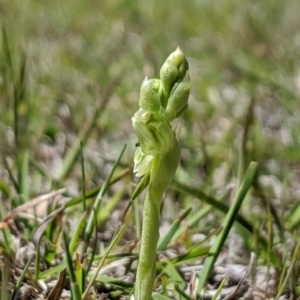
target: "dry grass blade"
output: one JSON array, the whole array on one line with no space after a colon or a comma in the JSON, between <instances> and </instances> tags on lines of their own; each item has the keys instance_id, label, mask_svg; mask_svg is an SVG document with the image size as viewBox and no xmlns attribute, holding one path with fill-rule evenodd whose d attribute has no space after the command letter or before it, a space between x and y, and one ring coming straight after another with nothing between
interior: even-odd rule
<instances>
[{"instance_id":1,"label":"dry grass blade","mask_svg":"<svg viewBox=\"0 0 300 300\"><path fill-rule=\"evenodd\" d=\"M67 189L63 188L56 191L51 192L47 194L39 196L24 204L19 206L6 216L0 223L0 229L8 226L8 222L12 219L14 218L21 213L28 210L28 209L33 207L56 196L60 195L65 192L65 190Z\"/></svg>"},{"instance_id":2,"label":"dry grass blade","mask_svg":"<svg viewBox=\"0 0 300 300\"><path fill-rule=\"evenodd\" d=\"M196 300L197 298L197 291L198 283L198 279L194 270L193 272L190 279L189 286L189 293L191 297L192 300Z\"/></svg>"},{"instance_id":3,"label":"dry grass blade","mask_svg":"<svg viewBox=\"0 0 300 300\"><path fill-rule=\"evenodd\" d=\"M255 261L255 254L253 253L251 253L251 258L244 275L239 282L234 291L224 298L224 300L231 300L235 299L236 296L239 289L245 280L249 272L252 268Z\"/></svg>"},{"instance_id":4,"label":"dry grass blade","mask_svg":"<svg viewBox=\"0 0 300 300\"><path fill-rule=\"evenodd\" d=\"M58 209L54 211L46 217L43 221L38 227L35 232L33 236L33 242L37 245L38 245L43 234L48 225L60 214L64 211L65 207L66 206L63 206Z\"/></svg>"},{"instance_id":5,"label":"dry grass blade","mask_svg":"<svg viewBox=\"0 0 300 300\"><path fill-rule=\"evenodd\" d=\"M59 300L63 290L65 284L66 274L66 269L65 269L61 272L60 273L59 278L56 284L53 288L48 297L47 300Z\"/></svg>"},{"instance_id":6,"label":"dry grass blade","mask_svg":"<svg viewBox=\"0 0 300 300\"><path fill-rule=\"evenodd\" d=\"M107 299L107 296L106 295L102 293L100 297L99 296L99 300L103 300Z\"/></svg>"}]
</instances>

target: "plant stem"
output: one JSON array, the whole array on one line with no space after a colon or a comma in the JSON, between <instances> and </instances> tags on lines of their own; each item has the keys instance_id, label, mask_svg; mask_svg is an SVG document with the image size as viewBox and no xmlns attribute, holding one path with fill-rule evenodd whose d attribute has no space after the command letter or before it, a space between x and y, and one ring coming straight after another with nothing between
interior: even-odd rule
<instances>
[{"instance_id":1,"label":"plant stem","mask_svg":"<svg viewBox=\"0 0 300 300\"><path fill-rule=\"evenodd\" d=\"M136 286L136 299L143 300L151 299L152 289L155 278L156 252L156 247L158 240L159 236L160 212L160 206L162 201L154 201L151 199L152 189L149 188L145 199L144 206L143 218L142 237L140 250L139 257L139 263L137 271Z\"/></svg>"},{"instance_id":2,"label":"plant stem","mask_svg":"<svg viewBox=\"0 0 300 300\"><path fill-rule=\"evenodd\" d=\"M159 237L160 215L160 209L164 193L168 187L172 179L179 164L180 156L180 149L175 139L174 145L170 151L164 154L158 155L155 159L150 175L150 184L145 198L143 216L143 222L141 244L139 256L139 261L135 288L136 288L135 296L136 300L150 300L156 273L156 250Z\"/></svg>"}]
</instances>

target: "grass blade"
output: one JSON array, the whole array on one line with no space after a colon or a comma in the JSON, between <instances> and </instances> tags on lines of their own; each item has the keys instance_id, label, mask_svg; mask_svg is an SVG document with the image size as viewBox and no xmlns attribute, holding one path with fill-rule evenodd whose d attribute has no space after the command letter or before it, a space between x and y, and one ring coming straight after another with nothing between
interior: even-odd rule
<instances>
[{"instance_id":1,"label":"grass blade","mask_svg":"<svg viewBox=\"0 0 300 300\"><path fill-rule=\"evenodd\" d=\"M18 179L19 193L22 197L21 198L23 203L27 200L28 196L28 181L27 183L28 177L29 159L29 155L28 151L23 151L25 152L20 152L18 162Z\"/></svg>"},{"instance_id":2,"label":"grass blade","mask_svg":"<svg viewBox=\"0 0 300 300\"><path fill-rule=\"evenodd\" d=\"M226 275L224 279L223 279L216 292L212 299L213 300L217 300L220 294L221 293L224 286L227 280L227 276Z\"/></svg>"},{"instance_id":3,"label":"grass blade","mask_svg":"<svg viewBox=\"0 0 300 300\"><path fill-rule=\"evenodd\" d=\"M210 256L207 257L204 264L203 269L199 278L199 283L197 291L199 293L201 292L208 278L216 260L223 246L236 217L242 203L251 185L256 173L257 169L257 163L251 162L236 196L234 203L230 209L224 220L223 229L212 246L210 250Z\"/></svg>"},{"instance_id":4,"label":"grass blade","mask_svg":"<svg viewBox=\"0 0 300 300\"><path fill-rule=\"evenodd\" d=\"M91 280L82 297L84 300L97 277L98 274L101 268L102 267L107 256L109 254L113 247L119 239L120 236L122 235L125 228L125 225L122 225L116 233L116 234L112 240L106 253L103 257L96 270Z\"/></svg>"},{"instance_id":5,"label":"grass blade","mask_svg":"<svg viewBox=\"0 0 300 300\"><path fill-rule=\"evenodd\" d=\"M4 266L2 266L1 271L1 299L4 300L8 300L8 291L6 287L8 286L9 281L10 271L8 267Z\"/></svg>"},{"instance_id":6,"label":"grass blade","mask_svg":"<svg viewBox=\"0 0 300 300\"><path fill-rule=\"evenodd\" d=\"M70 253L73 253L75 250L80 236L85 225L86 220L87 216L87 212L85 212L81 217L79 220L78 224L74 233L72 236L69 246L69 249Z\"/></svg>"},{"instance_id":7,"label":"grass blade","mask_svg":"<svg viewBox=\"0 0 300 300\"><path fill-rule=\"evenodd\" d=\"M123 222L126 215L129 209L134 202L134 201L143 191L148 185L150 180L150 174L146 174L140 181L137 186L133 192L131 199L127 205L127 207L126 207L122 217L121 219L122 221Z\"/></svg>"},{"instance_id":8,"label":"grass blade","mask_svg":"<svg viewBox=\"0 0 300 300\"><path fill-rule=\"evenodd\" d=\"M81 164L82 182L82 200L83 210L85 213L86 209L86 190L85 173L84 159L83 150L83 145L81 141L80 143L80 152Z\"/></svg>"},{"instance_id":9,"label":"grass blade","mask_svg":"<svg viewBox=\"0 0 300 300\"><path fill-rule=\"evenodd\" d=\"M14 257L15 249L14 243L13 242L13 238L10 230L9 227L5 226L6 224L7 223L2 224L1 224L0 222L2 229L3 238L4 236L5 246L6 246L3 250L7 252L10 256ZM4 208L2 204L2 201L0 201L0 220L6 219L4 217L5 213ZM1 193L0 195L1 197Z\"/></svg>"},{"instance_id":10,"label":"grass blade","mask_svg":"<svg viewBox=\"0 0 300 300\"><path fill-rule=\"evenodd\" d=\"M6 197L10 197L11 193L11 191L9 185L8 185L3 181L0 178L0 190Z\"/></svg>"},{"instance_id":11,"label":"grass blade","mask_svg":"<svg viewBox=\"0 0 300 300\"><path fill-rule=\"evenodd\" d=\"M13 66L10 49L8 41L8 39L5 26L3 24L2 27L2 49L4 54L5 60L9 74L9 78L12 79L14 74L13 70Z\"/></svg>"},{"instance_id":12,"label":"grass blade","mask_svg":"<svg viewBox=\"0 0 300 300\"><path fill-rule=\"evenodd\" d=\"M153 293L152 298L155 300L170 300L173 298L166 297L166 296L155 293Z\"/></svg>"},{"instance_id":13,"label":"grass blade","mask_svg":"<svg viewBox=\"0 0 300 300\"><path fill-rule=\"evenodd\" d=\"M19 278L12 295L11 299L15 299L14 298L17 292L21 286L21 284L22 284L26 274L28 270L30 265L34 258L34 256L32 256L28 261L20 277L21 278Z\"/></svg>"},{"instance_id":14,"label":"grass blade","mask_svg":"<svg viewBox=\"0 0 300 300\"><path fill-rule=\"evenodd\" d=\"M181 222L188 216L191 211L191 208L189 208L183 212L172 224L170 227L169 231L166 234L158 243L157 247L157 251L161 251L165 250L167 246L172 239L177 230L180 226Z\"/></svg>"},{"instance_id":15,"label":"grass blade","mask_svg":"<svg viewBox=\"0 0 300 300\"><path fill-rule=\"evenodd\" d=\"M201 191L187 186L178 182L174 182L170 184L173 190L181 192L194 197L210 205L220 211L226 214L227 213L229 212L229 206L219 201L213 197L208 195ZM254 234L255 230L255 229L251 223L241 215L237 214L235 221L237 222L246 229L249 233ZM258 238L261 245L266 249L268 244L268 242L265 237L259 234Z\"/></svg>"},{"instance_id":16,"label":"grass blade","mask_svg":"<svg viewBox=\"0 0 300 300\"><path fill-rule=\"evenodd\" d=\"M181 288L183 289L185 285L185 282L183 281L181 276L177 270L174 265L170 260L166 260L165 264L163 268L163 272L165 275L166 273L168 277L170 282L168 284L172 283L171 284L173 285L176 284Z\"/></svg>"},{"instance_id":17,"label":"grass blade","mask_svg":"<svg viewBox=\"0 0 300 300\"><path fill-rule=\"evenodd\" d=\"M129 168L127 168L125 169L116 175L112 177L107 188L119 181L125 176L129 174L132 170ZM101 185L87 192L85 196L87 198L85 199L90 199L98 194L99 192L103 187L103 185ZM83 201L83 199L82 195L69 200L66 204L66 207L71 207Z\"/></svg>"},{"instance_id":18,"label":"grass blade","mask_svg":"<svg viewBox=\"0 0 300 300\"><path fill-rule=\"evenodd\" d=\"M111 179L123 155L126 148L125 144L117 160L113 166L113 167L109 175L98 194L98 195L93 206L93 210L97 213L98 211L103 198L110 184ZM87 224L86 229L84 233L84 242L81 254L83 255L85 253L94 228L96 214L91 214Z\"/></svg>"},{"instance_id":19,"label":"grass blade","mask_svg":"<svg viewBox=\"0 0 300 300\"><path fill-rule=\"evenodd\" d=\"M71 296L73 300L81 300L81 296L80 289L78 284L76 275L74 271L73 263L71 255L69 251L68 242L67 237L65 232L63 232L63 241L65 252L65 259L70 280L71 290Z\"/></svg>"},{"instance_id":20,"label":"grass blade","mask_svg":"<svg viewBox=\"0 0 300 300\"><path fill-rule=\"evenodd\" d=\"M183 234L189 229L187 228L192 228L196 226L200 223L198 222L209 213L212 209L212 207L210 206L205 206L205 207L196 212L195 214L190 216L187 221L187 224L184 226L180 226L176 232L175 232L173 237L172 238L172 242L178 241Z\"/></svg>"},{"instance_id":21,"label":"grass blade","mask_svg":"<svg viewBox=\"0 0 300 300\"><path fill-rule=\"evenodd\" d=\"M109 217L115 209L118 204L122 200L127 188L125 185L124 187L120 188L121 189L114 194L109 201L105 206L103 205L101 210L98 214L98 226L102 225Z\"/></svg>"},{"instance_id":22,"label":"grass blade","mask_svg":"<svg viewBox=\"0 0 300 300\"><path fill-rule=\"evenodd\" d=\"M188 187L185 185L178 182L174 182L172 183L171 184L171 188L182 193L184 193L192 196L212 206L218 210L226 214L229 210L230 209L228 205L219 201L213 197L206 194L199 190ZM237 223L238 222L249 231L253 234L253 227L250 222L248 222L245 218L240 215L239 214L236 218Z\"/></svg>"},{"instance_id":23,"label":"grass blade","mask_svg":"<svg viewBox=\"0 0 300 300\"><path fill-rule=\"evenodd\" d=\"M279 299L292 276L298 260L299 260L300 250L300 240L297 244L290 263L290 266L288 267L286 275L281 285L275 300L279 300Z\"/></svg>"}]
</instances>

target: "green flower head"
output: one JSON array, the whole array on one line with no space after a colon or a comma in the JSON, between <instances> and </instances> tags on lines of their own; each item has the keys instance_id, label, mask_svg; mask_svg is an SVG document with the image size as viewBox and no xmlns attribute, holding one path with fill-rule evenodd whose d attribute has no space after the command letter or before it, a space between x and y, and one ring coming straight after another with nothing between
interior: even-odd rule
<instances>
[{"instance_id":1,"label":"green flower head","mask_svg":"<svg viewBox=\"0 0 300 300\"><path fill-rule=\"evenodd\" d=\"M187 107L187 103L190 90L190 81L188 71L188 63L181 49L177 48L166 60L160 71L160 79L151 79L145 78L141 86L139 104L140 108L134 115L132 119L132 124L139 140L139 146L136 151L135 156L135 173L139 176L145 175L151 168L154 157L172 151L177 143L174 130L173 130L170 122L179 116Z\"/></svg>"}]
</instances>

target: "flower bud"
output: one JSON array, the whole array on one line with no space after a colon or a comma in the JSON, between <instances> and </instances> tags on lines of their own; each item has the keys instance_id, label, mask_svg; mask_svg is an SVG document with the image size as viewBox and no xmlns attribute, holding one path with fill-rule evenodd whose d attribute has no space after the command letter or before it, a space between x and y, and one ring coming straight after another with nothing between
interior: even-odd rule
<instances>
[{"instance_id":1,"label":"flower bud","mask_svg":"<svg viewBox=\"0 0 300 300\"><path fill-rule=\"evenodd\" d=\"M140 96L139 104L140 108L156 111L159 111L161 105L160 100L159 89L160 91L161 81L158 79L148 79L148 77L146 77L141 85Z\"/></svg>"},{"instance_id":2,"label":"flower bud","mask_svg":"<svg viewBox=\"0 0 300 300\"><path fill-rule=\"evenodd\" d=\"M178 47L173 53L172 52L168 58L167 58L160 71L160 77L162 85L163 95L163 99L162 104L164 108L165 108L167 104L167 100L169 96L170 92L175 84L177 82L183 79L185 76L189 68L188 63L181 49Z\"/></svg>"},{"instance_id":3,"label":"flower bud","mask_svg":"<svg viewBox=\"0 0 300 300\"><path fill-rule=\"evenodd\" d=\"M178 117L187 107L188 105L188 100L190 92L190 80L188 71L182 81L176 83L173 87L171 91L170 97L169 97L166 109L166 116L169 121L171 121Z\"/></svg>"}]
</instances>

